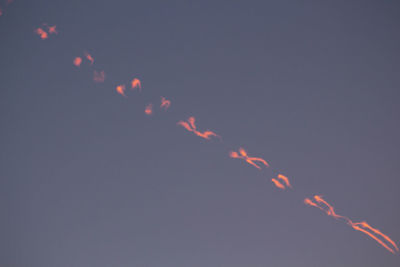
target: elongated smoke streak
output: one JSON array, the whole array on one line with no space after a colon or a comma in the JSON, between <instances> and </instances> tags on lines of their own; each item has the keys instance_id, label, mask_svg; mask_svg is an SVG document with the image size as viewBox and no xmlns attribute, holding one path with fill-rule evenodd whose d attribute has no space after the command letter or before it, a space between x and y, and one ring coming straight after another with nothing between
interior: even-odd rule
<instances>
[{"instance_id":1,"label":"elongated smoke streak","mask_svg":"<svg viewBox=\"0 0 400 267\"><path fill-rule=\"evenodd\" d=\"M247 153L244 148L239 148L239 152L231 151L228 155L232 158L236 158L245 160L246 162L260 170L261 170L261 168L260 166L256 164L256 162L260 163L266 167L269 167L269 165L264 159L257 157L249 157Z\"/></svg>"},{"instance_id":2,"label":"elongated smoke streak","mask_svg":"<svg viewBox=\"0 0 400 267\"><path fill-rule=\"evenodd\" d=\"M281 189L285 189L285 186L276 179L274 178L271 179L271 180L274 184L275 186Z\"/></svg>"},{"instance_id":3,"label":"elongated smoke streak","mask_svg":"<svg viewBox=\"0 0 400 267\"><path fill-rule=\"evenodd\" d=\"M286 187L291 187L291 185L288 178L285 176L281 174L278 174L277 178L272 178L271 180L275 185L277 187L281 189L286 189Z\"/></svg>"},{"instance_id":4,"label":"elongated smoke streak","mask_svg":"<svg viewBox=\"0 0 400 267\"><path fill-rule=\"evenodd\" d=\"M318 208L323 211L328 215L336 219L340 219L346 222L350 226L354 229L363 233L367 235L373 239L386 249L394 254L399 251L399 249L393 240L379 230L370 226L367 222L363 221L364 222L353 222L347 217L336 214L332 205L331 205L320 196L316 195L311 199L307 198L304 200L304 204Z\"/></svg>"},{"instance_id":5,"label":"elongated smoke streak","mask_svg":"<svg viewBox=\"0 0 400 267\"><path fill-rule=\"evenodd\" d=\"M177 124L183 127L187 130L194 133L195 134L200 137L208 140L212 137L220 137L217 134L209 130L207 130L203 132L198 131L195 124L195 118L193 117L189 117L187 121L188 122L183 121L179 121Z\"/></svg>"}]
</instances>

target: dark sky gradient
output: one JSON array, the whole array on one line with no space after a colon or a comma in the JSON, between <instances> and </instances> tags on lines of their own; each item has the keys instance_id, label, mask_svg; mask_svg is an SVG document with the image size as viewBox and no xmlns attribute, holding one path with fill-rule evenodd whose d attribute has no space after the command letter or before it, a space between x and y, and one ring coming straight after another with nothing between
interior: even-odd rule
<instances>
[{"instance_id":1,"label":"dark sky gradient","mask_svg":"<svg viewBox=\"0 0 400 267\"><path fill-rule=\"evenodd\" d=\"M394 1L183 1L15 0L0 18L1 113L0 120L1 167L0 192L0 266L9 267L120 267L225 267L350 266L355 267L400 266L399 255L393 255L367 236L303 203L305 197L320 193L333 205L338 213L357 221L365 220L400 244L399 120L400 82L400 3ZM237 150L242 145L250 155L266 158L272 168L261 172L242 161L228 158L229 149ZM222 136L223 141L201 139L175 124L194 115L201 130L211 129ZM92 68L84 64L78 69L71 63L75 56L80 56L86 50L95 57L95 70L106 70L105 84L95 84L92 80ZM129 82L134 76L142 80L143 94L130 92L125 99L114 91L116 85ZM152 117L144 116L144 106L151 102L158 106L160 95L172 100L169 112L156 111ZM57 25L60 34L43 41L32 32L44 22ZM294 189L285 191L275 188L269 180L279 171L290 178Z\"/></svg>"}]
</instances>

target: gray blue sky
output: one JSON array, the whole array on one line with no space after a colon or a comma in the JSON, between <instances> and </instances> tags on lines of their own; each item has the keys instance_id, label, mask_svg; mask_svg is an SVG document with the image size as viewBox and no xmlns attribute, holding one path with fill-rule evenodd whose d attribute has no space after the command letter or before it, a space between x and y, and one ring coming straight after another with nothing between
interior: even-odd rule
<instances>
[{"instance_id":1,"label":"gray blue sky","mask_svg":"<svg viewBox=\"0 0 400 267\"><path fill-rule=\"evenodd\" d=\"M394 1L108 1L15 0L0 16L0 128L0 212L0 266L25 267L71 267L104 266L173 267L350 266L355 267L400 266L399 256L391 254L372 239L316 209L303 205L303 198L321 194L340 213L356 221L366 221L396 241L400 240L399 152L400 70L399 3ZM243 161L229 158L228 152L243 146L250 155L263 157L272 167L260 172ZM195 115L198 128L214 130L223 140L203 140L175 124ZM142 93L130 92L123 98L115 92L115 85L129 82L134 76L142 79ZM158 110L150 117L143 112L146 103L158 105L160 96L169 98L173 104L166 113ZM33 31L43 23L56 24L59 34L42 41ZM288 175L294 190L279 190L269 181L277 172ZM86 63L77 69L71 62L86 50L96 59L93 68ZM106 82L97 84L92 81L92 69L105 70Z\"/></svg>"}]
</instances>

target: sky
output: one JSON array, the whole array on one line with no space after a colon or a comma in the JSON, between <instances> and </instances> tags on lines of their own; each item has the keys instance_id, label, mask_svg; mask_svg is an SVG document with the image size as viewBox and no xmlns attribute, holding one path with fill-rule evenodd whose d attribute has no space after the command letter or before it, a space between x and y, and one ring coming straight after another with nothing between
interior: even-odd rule
<instances>
[{"instance_id":1,"label":"sky","mask_svg":"<svg viewBox=\"0 0 400 267\"><path fill-rule=\"evenodd\" d=\"M399 246L400 236L399 123L400 105L399 2L392 1L192 1L16 0L9 4L1 0L0 33L0 146L0 212L0 267L78 267L97 266L171 267L352 266L400 266L399 252L392 246L393 254L367 235L354 229L347 222L366 222L389 237ZM256 168L243 159L230 157L229 152L243 147L250 157L261 157L271 166ZM315 207L303 204L306 197L315 202L316 194L333 206L336 213L349 219L334 219L325 206ZM218 135L205 139L177 124L190 118L195 117L198 134L208 130ZM292 187L278 188L270 181L280 173L288 177ZM55 25L58 33L42 40L35 30ZM93 71L104 71L105 82L93 82ZM130 83L135 77L141 81L141 89L131 90ZM159 108L161 96L171 101L169 109ZM125 98L116 91L116 86L126 84ZM145 106L153 104L152 115L145 114ZM72 63L77 56L83 59L79 68ZM94 59L93 66L84 56L88 52Z\"/></svg>"}]
</instances>

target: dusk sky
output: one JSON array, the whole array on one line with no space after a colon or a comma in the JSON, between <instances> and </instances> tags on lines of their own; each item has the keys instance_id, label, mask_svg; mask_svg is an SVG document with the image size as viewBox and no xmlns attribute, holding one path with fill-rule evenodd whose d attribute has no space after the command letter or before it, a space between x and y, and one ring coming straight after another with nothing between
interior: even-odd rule
<instances>
[{"instance_id":1,"label":"dusk sky","mask_svg":"<svg viewBox=\"0 0 400 267\"><path fill-rule=\"evenodd\" d=\"M400 5L399 1L281 1L210 1L0 0L0 100L0 212L0 267L280 267L395 267L400 266L400 178ZM356 228L364 221L387 237L375 235L384 245ZM270 165L248 160L239 152L240 148ZM161 96L172 102L169 108L160 108ZM195 118L196 129L182 125L191 117ZM105 81L93 81L94 70L99 76L103 70ZM329 213L329 206L317 200L315 194L331 205L335 213ZM130 88L133 78L140 80L140 87ZM279 173L289 178L291 187L278 177ZM145 107L152 104L152 115L145 114ZM79 66L73 65L77 56L83 60ZM118 85L126 85L126 91L117 92ZM284 187L279 189L272 181L273 177ZM38 34L39 27L45 32L46 38ZM304 204L306 197L316 206ZM233 150L240 158L231 158ZM206 136L207 129L216 135Z\"/></svg>"}]
</instances>

